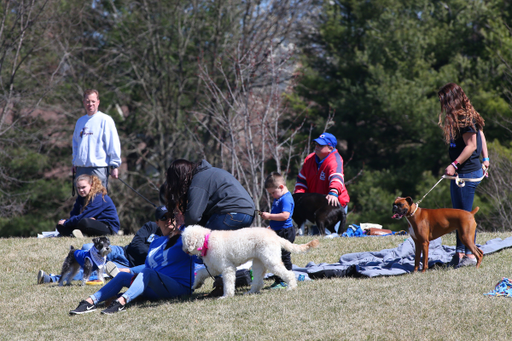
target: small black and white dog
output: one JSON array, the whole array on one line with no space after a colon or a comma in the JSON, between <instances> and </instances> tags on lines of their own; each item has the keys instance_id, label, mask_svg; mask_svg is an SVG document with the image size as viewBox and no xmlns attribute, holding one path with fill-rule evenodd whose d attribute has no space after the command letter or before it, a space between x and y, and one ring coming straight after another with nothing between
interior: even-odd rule
<instances>
[{"instance_id":1,"label":"small black and white dog","mask_svg":"<svg viewBox=\"0 0 512 341\"><path fill-rule=\"evenodd\" d=\"M92 239L94 246L87 251L75 249L73 246L70 246L70 250L63 264L59 282L59 286L63 286L64 282L70 285L70 282L82 266L83 270L82 286L86 284L93 271L97 270L98 275L98 279L104 282L104 268L106 261L106 257L111 251L109 237L101 236L103 237L97 237Z\"/></svg>"},{"instance_id":2,"label":"small black and white dog","mask_svg":"<svg viewBox=\"0 0 512 341\"><path fill-rule=\"evenodd\" d=\"M341 222L337 233L340 234L345 230L346 216L344 209L339 205L335 206L329 205L326 195L315 193L296 193L292 195L293 197L295 206L292 218L301 230L307 220L316 225L321 235L326 235L325 231L327 228L332 234L336 232L334 228L337 222Z\"/></svg>"}]
</instances>

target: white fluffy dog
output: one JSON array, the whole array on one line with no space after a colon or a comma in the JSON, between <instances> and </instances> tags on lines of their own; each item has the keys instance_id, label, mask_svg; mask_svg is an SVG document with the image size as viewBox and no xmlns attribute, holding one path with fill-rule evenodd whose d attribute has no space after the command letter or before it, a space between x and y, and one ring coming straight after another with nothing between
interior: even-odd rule
<instances>
[{"instance_id":1,"label":"white fluffy dog","mask_svg":"<svg viewBox=\"0 0 512 341\"><path fill-rule=\"evenodd\" d=\"M201 255L208 270L198 271L194 284L193 289L201 287L205 279L209 276L208 271L213 276L222 274L224 289L224 295L220 298L234 296L235 289L236 267L252 259L253 280L251 288L247 293L258 293L264 284L263 280L266 269L282 278L288 285L289 290L296 288L297 283L293 272L286 269L281 259L281 248L293 253L307 252L311 247L316 247L320 243L316 239L306 244L298 245L280 237L272 230L265 228L247 228L231 231L217 230L213 231L198 225L192 225L186 227L182 234L183 250L189 254Z\"/></svg>"}]
</instances>

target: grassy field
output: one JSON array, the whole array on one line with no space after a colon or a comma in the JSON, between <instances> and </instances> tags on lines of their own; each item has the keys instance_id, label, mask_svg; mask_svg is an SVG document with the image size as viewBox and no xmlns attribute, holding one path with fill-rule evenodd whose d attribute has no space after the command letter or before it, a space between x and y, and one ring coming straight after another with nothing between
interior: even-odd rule
<instances>
[{"instance_id":1,"label":"grassy field","mask_svg":"<svg viewBox=\"0 0 512 341\"><path fill-rule=\"evenodd\" d=\"M357 279L345 278L300 282L297 291L269 290L270 280L260 295L242 295L241 291L232 299L203 299L202 295L211 290L212 280L191 297L169 301L135 303L125 312L109 316L100 315L99 311L81 316L69 316L68 311L75 308L79 302L98 288L93 286L78 286L58 287L53 284L36 285L36 274L39 269L57 273L71 243L77 248L89 239L80 240L68 238L44 239L0 239L1 260L0 269L0 340L100 340L104 339L203 340L508 340L512 334L512 298L484 296L504 277L512 277L512 248L484 257L481 269L469 268L458 269L438 268L427 272L400 276ZM404 236L387 237L322 239L319 248L305 255L292 255L293 263L304 267L309 261L334 263L345 253L380 250L395 247L404 241ZM477 239L478 244L497 237L504 239L512 233L480 233ZM133 236L116 236L111 238L112 244L125 245ZM443 245L455 245L454 234L443 237ZM308 242L312 237L298 237L296 243Z\"/></svg>"}]
</instances>

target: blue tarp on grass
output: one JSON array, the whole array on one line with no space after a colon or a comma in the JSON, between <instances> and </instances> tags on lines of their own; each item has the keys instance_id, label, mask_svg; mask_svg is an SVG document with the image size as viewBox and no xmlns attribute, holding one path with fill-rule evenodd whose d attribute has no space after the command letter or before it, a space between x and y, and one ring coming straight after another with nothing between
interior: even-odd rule
<instances>
[{"instance_id":1,"label":"blue tarp on grass","mask_svg":"<svg viewBox=\"0 0 512 341\"><path fill-rule=\"evenodd\" d=\"M347 276L356 277L366 277L389 276L400 275L412 272L414 269L415 247L412 238L408 238L396 248L372 252L364 252L347 254L340 257L339 263L332 264L324 263L316 264L311 262L302 268L294 266L292 271L308 274L310 278L333 277L343 277ZM433 268L434 266L449 263L455 252L455 246L447 246L441 244L441 237L429 243L429 268ZM506 248L512 247L512 236L505 239L498 238L487 241L484 245L478 245L485 255L493 253Z\"/></svg>"}]
</instances>

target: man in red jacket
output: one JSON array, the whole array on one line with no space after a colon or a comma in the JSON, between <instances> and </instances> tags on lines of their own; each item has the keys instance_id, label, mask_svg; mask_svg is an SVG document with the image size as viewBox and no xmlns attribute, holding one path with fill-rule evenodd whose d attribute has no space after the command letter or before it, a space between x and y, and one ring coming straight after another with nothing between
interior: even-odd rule
<instances>
[{"instance_id":1,"label":"man in red jacket","mask_svg":"<svg viewBox=\"0 0 512 341\"><path fill-rule=\"evenodd\" d=\"M336 148L337 144L337 140L335 136L329 133L324 132L315 140L315 152L307 156L297 178L294 193L316 193L325 194L329 204L335 206L339 204L347 211L347 205L350 199L344 183L343 160Z\"/></svg>"}]
</instances>

